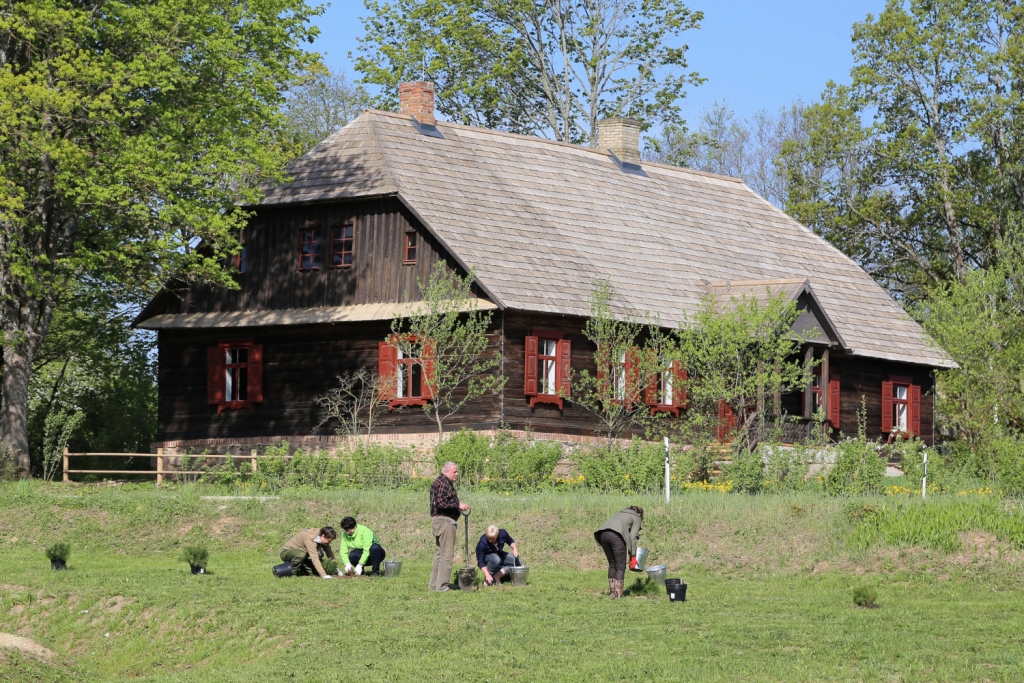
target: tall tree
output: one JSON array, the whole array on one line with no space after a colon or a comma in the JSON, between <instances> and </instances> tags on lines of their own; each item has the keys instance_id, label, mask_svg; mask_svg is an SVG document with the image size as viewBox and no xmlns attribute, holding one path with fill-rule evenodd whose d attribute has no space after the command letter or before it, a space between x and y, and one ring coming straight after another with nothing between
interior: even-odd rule
<instances>
[{"instance_id":1,"label":"tall tree","mask_svg":"<svg viewBox=\"0 0 1024 683\"><path fill-rule=\"evenodd\" d=\"M293 88L288 94L286 112L289 129L296 143L298 153L303 154L330 135L350 122L371 105L370 95L360 86L352 83L345 72L322 68L306 74L301 84Z\"/></svg>"},{"instance_id":2,"label":"tall tree","mask_svg":"<svg viewBox=\"0 0 1024 683\"><path fill-rule=\"evenodd\" d=\"M113 287L154 283L172 274L234 285L221 266L238 247L236 236L245 216L234 208L256 198L258 180L279 176L284 160L282 94L319 59L299 47L317 34L308 21L317 11L301 0L144 0L129 3L106 0L23 0L0 4L0 200L0 322L4 361L0 442L27 469L29 383L34 356L48 333L54 310L76 281L89 279Z\"/></svg>"},{"instance_id":3,"label":"tall tree","mask_svg":"<svg viewBox=\"0 0 1024 683\"><path fill-rule=\"evenodd\" d=\"M1022 71L1020 8L1014 3L999 1L939 0L889 0L883 13L853 26L854 64L851 86L828 85L820 103L806 109L807 139L788 145L783 159L792 180L786 209L853 257L895 294L922 300L932 288L952 278L964 283L971 268L991 266L996 253L992 246L1003 237L1022 205L1021 147Z\"/></svg>"},{"instance_id":4,"label":"tall tree","mask_svg":"<svg viewBox=\"0 0 1024 683\"><path fill-rule=\"evenodd\" d=\"M426 78L438 84L439 111L453 120L526 133L546 135L565 142L597 144L597 120L605 116L634 116L646 124L680 121L678 102L687 87L703 81L696 72L686 72L686 46L680 39L686 31L699 28L703 13L690 10L679 0L399 0L394 4L365 0L371 16L363 21L366 31L355 66L366 82L384 86L384 104L392 106L396 85L402 81Z\"/></svg>"},{"instance_id":5,"label":"tall tree","mask_svg":"<svg viewBox=\"0 0 1024 683\"><path fill-rule=\"evenodd\" d=\"M696 131L692 132L684 125L676 124L664 126L658 135L646 139L644 157L650 161L680 166L741 178L756 192L780 208L787 199L788 174L777 162L785 144L789 141L802 141L805 134L802 102L797 101L791 106L781 108L775 116L766 110L760 110L747 120L739 120L726 102L717 103L702 111Z\"/></svg>"}]
</instances>

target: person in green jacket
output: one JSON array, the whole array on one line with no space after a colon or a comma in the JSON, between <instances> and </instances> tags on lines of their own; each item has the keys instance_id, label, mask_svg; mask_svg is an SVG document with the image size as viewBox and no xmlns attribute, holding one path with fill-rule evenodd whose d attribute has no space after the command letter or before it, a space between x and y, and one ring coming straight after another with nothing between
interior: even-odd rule
<instances>
[{"instance_id":1,"label":"person in green jacket","mask_svg":"<svg viewBox=\"0 0 1024 683\"><path fill-rule=\"evenodd\" d=\"M340 525L343 531L340 540L340 553L343 558L348 558L344 569L345 573L354 572L357 576L362 574L365 566L369 563L371 570L368 576L380 576L380 564L384 561L386 554L374 532L365 526L358 524L353 517L347 516L341 520Z\"/></svg>"},{"instance_id":2,"label":"person in green jacket","mask_svg":"<svg viewBox=\"0 0 1024 683\"><path fill-rule=\"evenodd\" d=\"M615 514L594 533L595 539L605 552L609 565L608 574L610 597L614 599L621 597L623 592L624 576L627 564L631 570L637 570L636 550L643 518L643 509L638 506L631 506Z\"/></svg>"}]
</instances>

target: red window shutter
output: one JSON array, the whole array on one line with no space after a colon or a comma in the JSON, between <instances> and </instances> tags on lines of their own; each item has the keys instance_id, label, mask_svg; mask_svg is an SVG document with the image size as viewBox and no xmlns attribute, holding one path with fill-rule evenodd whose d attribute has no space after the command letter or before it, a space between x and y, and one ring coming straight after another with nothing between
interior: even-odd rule
<instances>
[{"instance_id":1,"label":"red window shutter","mask_svg":"<svg viewBox=\"0 0 1024 683\"><path fill-rule=\"evenodd\" d=\"M527 396L534 396L538 395L538 357L539 339L535 336L526 336L525 341L524 394Z\"/></svg>"},{"instance_id":2,"label":"red window shutter","mask_svg":"<svg viewBox=\"0 0 1024 683\"><path fill-rule=\"evenodd\" d=\"M655 406L659 404L658 389L660 378L659 368L657 362L657 357L653 349L648 349L646 353L649 374L646 379L644 389L644 401L646 405Z\"/></svg>"},{"instance_id":3,"label":"red window shutter","mask_svg":"<svg viewBox=\"0 0 1024 683\"><path fill-rule=\"evenodd\" d=\"M424 379L422 386L421 398L426 399L433 399L435 395L436 369L435 363L436 353L436 343L431 340L423 342L421 362L423 367Z\"/></svg>"},{"instance_id":4,"label":"red window shutter","mask_svg":"<svg viewBox=\"0 0 1024 683\"><path fill-rule=\"evenodd\" d=\"M259 344L251 344L248 349L247 373L248 379L247 395L249 403L263 403L263 379L262 375L263 365L263 346Z\"/></svg>"},{"instance_id":5,"label":"red window shutter","mask_svg":"<svg viewBox=\"0 0 1024 683\"><path fill-rule=\"evenodd\" d=\"M920 417L921 411L921 387L918 385L910 385L910 429L914 436L921 437Z\"/></svg>"},{"instance_id":6,"label":"red window shutter","mask_svg":"<svg viewBox=\"0 0 1024 683\"><path fill-rule=\"evenodd\" d=\"M571 397L571 342L567 339L558 340L557 349L556 381L561 399Z\"/></svg>"},{"instance_id":7,"label":"red window shutter","mask_svg":"<svg viewBox=\"0 0 1024 683\"><path fill-rule=\"evenodd\" d=\"M385 342L380 342L378 348L378 374L380 386L380 399L383 401L390 401L395 399L397 395L396 373L397 357L397 348Z\"/></svg>"},{"instance_id":8,"label":"red window shutter","mask_svg":"<svg viewBox=\"0 0 1024 683\"><path fill-rule=\"evenodd\" d=\"M207 376L207 382L208 404L223 404L225 401L225 350L218 346L208 347L207 361L208 359Z\"/></svg>"},{"instance_id":9,"label":"red window shutter","mask_svg":"<svg viewBox=\"0 0 1024 683\"><path fill-rule=\"evenodd\" d=\"M892 432L893 422L893 382L889 381L882 382L882 433L887 435Z\"/></svg>"},{"instance_id":10,"label":"red window shutter","mask_svg":"<svg viewBox=\"0 0 1024 683\"><path fill-rule=\"evenodd\" d=\"M828 385L828 419L832 427L836 429L840 428L840 399L841 395L840 388L840 378L838 375L830 374Z\"/></svg>"},{"instance_id":11,"label":"red window shutter","mask_svg":"<svg viewBox=\"0 0 1024 683\"><path fill-rule=\"evenodd\" d=\"M682 409L686 409L688 397L687 393L688 371L679 361L674 361L672 367L674 375L673 384L673 402L675 408Z\"/></svg>"}]
</instances>

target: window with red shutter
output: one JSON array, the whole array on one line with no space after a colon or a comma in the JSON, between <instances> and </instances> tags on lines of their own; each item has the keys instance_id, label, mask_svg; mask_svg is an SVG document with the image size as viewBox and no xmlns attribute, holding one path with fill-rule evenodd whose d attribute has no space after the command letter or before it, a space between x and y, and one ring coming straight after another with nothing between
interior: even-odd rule
<instances>
[{"instance_id":1,"label":"window with red shutter","mask_svg":"<svg viewBox=\"0 0 1024 683\"><path fill-rule=\"evenodd\" d=\"M253 404L263 402L263 347L250 341L221 342L218 346L208 347L207 370L207 382L208 404L218 405L218 414L227 409L248 408L251 412Z\"/></svg>"},{"instance_id":2,"label":"window with red shutter","mask_svg":"<svg viewBox=\"0 0 1024 683\"><path fill-rule=\"evenodd\" d=\"M912 435L920 436L921 389L919 385L914 385L911 377L892 375L887 382L883 382L882 399L882 432L890 435L890 440L894 435L901 434L907 437Z\"/></svg>"},{"instance_id":3,"label":"window with red shutter","mask_svg":"<svg viewBox=\"0 0 1024 683\"><path fill-rule=\"evenodd\" d=\"M562 410L564 398L568 398L571 378L571 342L563 338L560 332L548 330L533 330L525 339L524 370L524 394L530 397L531 408L540 403L553 404Z\"/></svg>"},{"instance_id":4,"label":"window with red shutter","mask_svg":"<svg viewBox=\"0 0 1024 683\"><path fill-rule=\"evenodd\" d=\"M841 400L840 381L840 376L830 372L828 384L828 420L832 428L836 429L840 429L840 404Z\"/></svg>"},{"instance_id":5,"label":"window with red shutter","mask_svg":"<svg viewBox=\"0 0 1024 683\"><path fill-rule=\"evenodd\" d=\"M420 346L421 352L419 356L409 354L397 344L382 342L379 347L378 373L386 389L380 399L388 401L390 408L407 405L425 405L433 396L432 383L434 376L434 366L432 346L428 342ZM414 348L418 345L416 339L410 337L402 341L411 342Z\"/></svg>"},{"instance_id":6,"label":"window with red shutter","mask_svg":"<svg viewBox=\"0 0 1024 683\"><path fill-rule=\"evenodd\" d=\"M681 411L686 405L686 390L687 372L679 361L672 361L668 368L656 373L654 377L650 378L647 388L647 404L651 406L651 415L660 412L666 412L678 417Z\"/></svg>"}]
</instances>

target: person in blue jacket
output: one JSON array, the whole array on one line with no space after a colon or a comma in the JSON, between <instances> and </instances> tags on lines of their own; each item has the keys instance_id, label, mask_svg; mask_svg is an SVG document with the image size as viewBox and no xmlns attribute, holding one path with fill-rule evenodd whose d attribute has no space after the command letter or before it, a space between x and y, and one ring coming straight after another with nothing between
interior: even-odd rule
<instances>
[{"instance_id":1,"label":"person in blue jacket","mask_svg":"<svg viewBox=\"0 0 1024 683\"><path fill-rule=\"evenodd\" d=\"M476 548L478 566L483 572L485 579L485 585L489 586L502 581L508 574L506 567L516 566L516 561L519 557L518 547L513 538L505 530L491 524L480 538ZM505 544L510 547L511 553L504 550Z\"/></svg>"}]
</instances>

